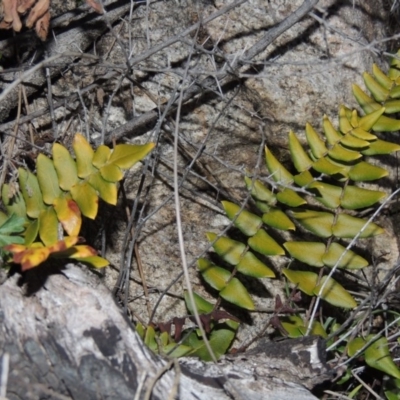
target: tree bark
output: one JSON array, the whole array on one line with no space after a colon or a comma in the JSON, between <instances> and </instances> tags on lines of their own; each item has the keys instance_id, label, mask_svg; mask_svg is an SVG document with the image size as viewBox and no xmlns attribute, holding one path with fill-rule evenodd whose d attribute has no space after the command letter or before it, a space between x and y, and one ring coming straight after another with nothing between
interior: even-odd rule
<instances>
[{"instance_id":1,"label":"tree bark","mask_svg":"<svg viewBox=\"0 0 400 400\"><path fill-rule=\"evenodd\" d=\"M188 357L173 361L161 358L145 347L132 326L114 301L110 292L96 275L78 266L69 264L64 269L49 272L45 267L22 275L15 273L0 286L0 318L1 324L0 351L0 396L6 394L6 399L80 399L164 399L168 398L195 399L286 399L293 396L297 399L316 399L309 390L332 377L326 365L323 341L314 337L262 345L246 353L225 357L216 365Z\"/></svg>"}]
</instances>

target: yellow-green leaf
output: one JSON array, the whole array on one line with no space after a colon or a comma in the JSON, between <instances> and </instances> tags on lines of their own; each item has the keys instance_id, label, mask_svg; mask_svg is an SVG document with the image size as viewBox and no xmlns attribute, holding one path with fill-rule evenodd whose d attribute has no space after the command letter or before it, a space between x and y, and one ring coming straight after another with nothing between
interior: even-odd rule
<instances>
[{"instance_id":1,"label":"yellow-green leaf","mask_svg":"<svg viewBox=\"0 0 400 400\"><path fill-rule=\"evenodd\" d=\"M276 197L279 202L287 205L291 207L298 207L302 205L307 204L307 202L293 190L291 189L286 188L279 192L277 193Z\"/></svg>"},{"instance_id":2,"label":"yellow-green leaf","mask_svg":"<svg viewBox=\"0 0 400 400\"><path fill-rule=\"evenodd\" d=\"M390 97L394 99L396 99L400 98L400 85L397 84L397 85L392 88L390 92Z\"/></svg>"},{"instance_id":3,"label":"yellow-green leaf","mask_svg":"<svg viewBox=\"0 0 400 400\"><path fill-rule=\"evenodd\" d=\"M373 130L379 132L392 132L400 130L400 120L399 120L382 115L373 127Z\"/></svg>"},{"instance_id":4,"label":"yellow-green leaf","mask_svg":"<svg viewBox=\"0 0 400 400\"><path fill-rule=\"evenodd\" d=\"M290 282L298 286L299 289L308 295L313 296L314 292L313 292L318 280L318 274L308 271L304 271L290 270L285 268L281 271L287 278Z\"/></svg>"},{"instance_id":5,"label":"yellow-green leaf","mask_svg":"<svg viewBox=\"0 0 400 400\"><path fill-rule=\"evenodd\" d=\"M95 173L90 175L88 181L91 186L99 193L100 198L109 204L113 205L117 205L117 185L118 184L106 181L101 175L99 171Z\"/></svg>"},{"instance_id":6,"label":"yellow-green leaf","mask_svg":"<svg viewBox=\"0 0 400 400\"><path fill-rule=\"evenodd\" d=\"M390 90L393 84L393 82L378 66L374 63L372 67L373 74L379 84L385 88L385 89Z\"/></svg>"},{"instance_id":7,"label":"yellow-green leaf","mask_svg":"<svg viewBox=\"0 0 400 400\"><path fill-rule=\"evenodd\" d=\"M329 303L337 307L346 308L353 308L357 306L357 303L348 291L336 281L332 278L328 278L327 276L323 276L319 284L315 287L313 291L315 295L320 295L320 297ZM320 294L320 292L323 286L324 284L324 288Z\"/></svg>"},{"instance_id":8,"label":"yellow-green leaf","mask_svg":"<svg viewBox=\"0 0 400 400\"><path fill-rule=\"evenodd\" d=\"M354 84L353 83L352 88L353 94L356 100L359 104L365 113L370 113L381 108L381 104L380 104L376 102L361 89L358 85Z\"/></svg>"},{"instance_id":9,"label":"yellow-green leaf","mask_svg":"<svg viewBox=\"0 0 400 400\"><path fill-rule=\"evenodd\" d=\"M355 186L349 185L345 187L343 196L340 203L343 208L348 209L356 209L368 207L374 205L386 197L386 193L380 191L372 190L362 188Z\"/></svg>"},{"instance_id":10,"label":"yellow-green leaf","mask_svg":"<svg viewBox=\"0 0 400 400\"><path fill-rule=\"evenodd\" d=\"M99 200L96 192L93 187L86 182L85 182L72 186L70 191L73 199L77 204L82 214L87 217L93 219L96 217L98 210L98 204Z\"/></svg>"},{"instance_id":11,"label":"yellow-green leaf","mask_svg":"<svg viewBox=\"0 0 400 400\"><path fill-rule=\"evenodd\" d=\"M310 335L317 335L322 337L323 338L327 338L328 336L326 331L322 324L318 321L314 321L314 322L312 325L311 332L310 330Z\"/></svg>"},{"instance_id":12,"label":"yellow-green leaf","mask_svg":"<svg viewBox=\"0 0 400 400\"><path fill-rule=\"evenodd\" d=\"M303 172L299 174L294 176L294 182L298 185L302 187L308 186L314 179L312 175L309 171L303 171Z\"/></svg>"},{"instance_id":13,"label":"yellow-green leaf","mask_svg":"<svg viewBox=\"0 0 400 400\"><path fill-rule=\"evenodd\" d=\"M231 273L227 270L217 266L205 259L202 258L198 260L197 264L203 278L211 287L219 291L220 291L227 285L227 281L231 278Z\"/></svg>"},{"instance_id":14,"label":"yellow-green leaf","mask_svg":"<svg viewBox=\"0 0 400 400\"><path fill-rule=\"evenodd\" d=\"M109 261L99 256L91 256L89 257L80 258L78 257L74 257L76 260L81 262L86 263L93 267L98 268L103 268L109 265Z\"/></svg>"},{"instance_id":15,"label":"yellow-green leaf","mask_svg":"<svg viewBox=\"0 0 400 400\"><path fill-rule=\"evenodd\" d=\"M326 157L323 157L313 163L313 169L317 171L318 172L328 175L334 175L341 174L345 176L345 170L343 166L338 165L334 163Z\"/></svg>"},{"instance_id":16,"label":"yellow-green leaf","mask_svg":"<svg viewBox=\"0 0 400 400\"><path fill-rule=\"evenodd\" d=\"M364 71L363 76L365 84L370 92L371 92L375 100L379 102L384 102L389 96L389 90L384 87L375 80L371 75Z\"/></svg>"},{"instance_id":17,"label":"yellow-green leaf","mask_svg":"<svg viewBox=\"0 0 400 400\"><path fill-rule=\"evenodd\" d=\"M39 231L39 219L34 219L34 220L30 222L24 234L25 240L25 245L28 246L32 244L36 239L38 235Z\"/></svg>"},{"instance_id":18,"label":"yellow-green leaf","mask_svg":"<svg viewBox=\"0 0 400 400\"><path fill-rule=\"evenodd\" d=\"M268 211L269 212L264 213L262 217L262 221L266 224L274 228L286 231L287 230L295 230L295 226L293 223L281 209L271 207Z\"/></svg>"},{"instance_id":19,"label":"yellow-green leaf","mask_svg":"<svg viewBox=\"0 0 400 400\"><path fill-rule=\"evenodd\" d=\"M367 364L371 367L381 371L398 379L400 379L400 370L394 362L390 354L388 341L386 337L383 336L377 340L370 345L365 351L365 360Z\"/></svg>"},{"instance_id":20,"label":"yellow-green leaf","mask_svg":"<svg viewBox=\"0 0 400 400\"><path fill-rule=\"evenodd\" d=\"M299 173L309 169L311 167L312 161L300 143L296 135L291 130L289 133L289 148L291 153L291 157L293 162L296 169Z\"/></svg>"},{"instance_id":21,"label":"yellow-green leaf","mask_svg":"<svg viewBox=\"0 0 400 400\"><path fill-rule=\"evenodd\" d=\"M333 242L329 247L327 252L323 255L322 260L323 264L329 267L334 267L342 255L346 251L340 262L338 265L338 268L349 269L360 269L365 267L369 265L368 261L363 258L350 250L347 251L346 248L339 244L340 243Z\"/></svg>"},{"instance_id":22,"label":"yellow-green leaf","mask_svg":"<svg viewBox=\"0 0 400 400\"><path fill-rule=\"evenodd\" d=\"M34 218L38 218L41 211L45 209L43 199L36 176L22 168L19 168L19 185L26 204L26 212L29 217Z\"/></svg>"},{"instance_id":23,"label":"yellow-green leaf","mask_svg":"<svg viewBox=\"0 0 400 400\"><path fill-rule=\"evenodd\" d=\"M123 179L123 174L120 168L114 164L106 164L106 165L100 168L100 173L103 178L107 181L114 183L118 182Z\"/></svg>"},{"instance_id":24,"label":"yellow-green leaf","mask_svg":"<svg viewBox=\"0 0 400 400\"><path fill-rule=\"evenodd\" d=\"M385 390L384 393L387 400L398 400L398 399L400 396L400 391L398 387L399 387L398 382L397 384L397 388L395 388L391 390ZM362 386L361 384L360 386Z\"/></svg>"},{"instance_id":25,"label":"yellow-green leaf","mask_svg":"<svg viewBox=\"0 0 400 400\"><path fill-rule=\"evenodd\" d=\"M289 184L293 182L293 177L291 173L279 162L266 146L265 148L265 152L266 164L270 173L271 173L273 179L277 182L284 184Z\"/></svg>"},{"instance_id":26,"label":"yellow-green leaf","mask_svg":"<svg viewBox=\"0 0 400 400\"><path fill-rule=\"evenodd\" d=\"M317 242L298 242L290 241L292 242L287 242L283 245L292 257L302 262L314 267L324 267L323 257L325 253L326 249L325 244Z\"/></svg>"},{"instance_id":27,"label":"yellow-green leaf","mask_svg":"<svg viewBox=\"0 0 400 400\"><path fill-rule=\"evenodd\" d=\"M385 102L385 113L388 114L392 114L400 112L400 100L396 99L394 100L389 100Z\"/></svg>"},{"instance_id":28,"label":"yellow-green leaf","mask_svg":"<svg viewBox=\"0 0 400 400\"><path fill-rule=\"evenodd\" d=\"M213 329L208 340L215 357L218 359L225 354L230 346L235 335L235 329L230 329L219 328L217 329ZM213 359L209 353L204 341L198 334L197 332L192 332L183 343L186 346L190 347L191 351L186 354L186 356L190 356L197 357L204 361L212 361Z\"/></svg>"},{"instance_id":29,"label":"yellow-green leaf","mask_svg":"<svg viewBox=\"0 0 400 400\"><path fill-rule=\"evenodd\" d=\"M254 304L247 290L243 284L236 278L232 278L226 287L219 293L222 298L227 301L239 307L249 310L254 310L255 308Z\"/></svg>"},{"instance_id":30,"label":"yellow-green leaf","mask_svg":"<svg viewBox=\"0 0 400 400\"><path fill-rule=\"evenodd\" d=\"M260 201L268 203L270 205L274 205L276 202L276 198L274 194L268 189L265 186L261 181L257 180L254 181L254 185L252 182L252 179L248 177L244 177L245 181L247 189L247 190L251 190L251 194L253 198Z\"/></svg>"},{"instance_id":31,"label":"yellow-green leaf","mask_svg":"<svg viewBox=\"0 0 400 400\"><path fill-rule=\"evenodd\" d=\"M297 316L289 316L282 319L281 322L282 325L287 332L288 333L288 337L293 338L301 337L305 335L307 331L307 327L301 318ZM312 335L318 335L326 339L327 334L323 326L318 321L314 321L310 333Z\"/></svg>"},{"instance_id":32,"label":"yellow-green leaf","mask_svg":"<svg viewBox=\"0 0 400 400\"><path fill-rule=\"evenodd\" d=\"M370 142L360 139L356 137L350 133L349 133L345 135L344 135L340 141L342 145L350 148L359 150L362 149L369 147L370 143Z\"/></svg>"},{"instance_id":33,"label":"yellow-green leaf","mask_svg":"<svg viewBox=\"0 0 400 400\"><path fill-rule=\"evenodd\" d=\"M222 204L227 215L230 220L234 220L234 225L243 232L246 236L252 236L255 234L262 224L261 218L254 214L246 210L241 210L241 207L231 202L227 201L222 201ZM237 215L240 211L240 213L237 217Z\"/></svg>"},{"instance_id":34,"label":"yellow-green leaf","mask_svg":"<svg viewBox=\"0 0 400 400\"><path fill-rule=\"evenodd\" d=\"M369 148L365 150L361 151L362 154L368 156L378 155L389 154L396 152L400 150L400 146L397 144L391 142L385 141L378 139L370 144ZM399 128L400 130L400 125Z\"/></svg>"},{"instance_id":35,"label":"yellow-green leaf","mask_svg":"<svg viewBox=\"0 0 400 400\"><path fill-rule=\"evenodd\" d=\"M27 219L26 205L23 197L16 182L8 184L3 184L2 189L2 200L8 214L10 215L14 214L19 217Z\"/></svg>"},{"instance_id":36,"label":"yellow-green leaf","mask_svg":"<svg viewBox=\"0 0 400 400\"><path fill-rule=\"evenodd\" d=\"M4 212L0 211L0 228L9 218Z\"/></svg>"},{"instance_id":37,"label":"yellow-green leaf","mask_svg":"<svg viewBox=\"0 0 400 400\"><path fill-rule=\"evenodd\" d=\"M347 349L347 354L351 357L353 357L366 343L365 339L364 339L361 337L357 337L350 341L349 341Z\"/></svg>"},{"instance_id":38,"label":"yellow-green leaf","mask_svg":"<svg viewBox=\"0 0 400 400\"><path fill-rule=\"evenodd\" d=\"M257 278L264 278L266 277L271 278L275 278L275 273L267 266L262 262L252 253L248 250L239 263L236 267L239 272L245 275L250 276Z\"/></svg>"},{"instance_id":39,"label":"yellow-green leaf","mask_svg":"<svg viewBox=\"0 0 400 400\"><path fill-rule=\"evenodd\" d=\"M268 212L270 209L271 207L268 205L269 204L261 201L257 201L256 199L255 203L258 209L262 212Z\"/></svg>"},{"instance_id":40,"label":"yellow-green leaf","mask_svg":"<svg viewBox=\"0 0 400 400\"><path fill-rule=\"evenodd\" d=\"M191 347L180 344L172 343L168 344L162 348L162 353L168 357L175 358L179 358L184 356L188 354L192 349Z\"/></svg>"},{"instance_id":41,"label":"yellow-green leaf","mask_svg":"<svg viewBox=\"0 0 400 400\"><path fill-rule=\"evenodd\" d=\"M351 134L358 138L362 140L369 141L373 141L377 139L377 136L370 133L366 131L360 127L355 127L351 132Z\"/></svg>"},{"instance_id":42,"label":"yellow-green leaf","mask_svg":"<svg viewBox=\"0 0 400 400\"><path fill-rule=\"evenodd\" d=\"M72 145L76 157L77 173L80 178L86 178L92 173L96 171L92 163L94 155L94 151L91 146L85 138L84 136L79 133L76 133Z\"/></svg>"},{"instance_id":43,"label":"yellow-green leaf","mask_svg":"<svg viewBox=\"0 0 400 400\"><path fill-rule=\"evenodd\" d=\"M109 164L114 164L122 169L128 169L141 160L154 148L155 144L153 143L147 143L149 144L140 145L120 144L115 147L108 161Z\"/></svg>"},{"instance_id":44,"label":"yellow-green leaf","mask_svg":"<svg viewBox=\"0 0 400 400\"><path fill-rule=\"evenodd\" d=\"M352 167L349 172L349 178L355 181L363 182L364 181L370 181L379 179L388 175L388 171L382 168L368 163L363 161L361 161Z\"/></svg>"},{"instance_id":45,"label":"yellow-green leaf","mask_svg":"<svg viewBox=\"0 0 400 400\"><path fill-rule=\"evenodd\" d=\"M327 207L331 208L335 208L339 207L340 203L340 199L342 194L342 188L338 186L328 184L324 182L317 181L308 186L312 192L316 192L316 199Z\"/></svg>"},{"instance_id":46,"label":"yellow-green leaf","mask_svg":"<svg viewBox=\"0 0 400 400\"><path fill-rule=\"evenodd\" d=\"M393 80L393 81L398 79L400 75L399 65L399 61L398 56L399 58L399 52L397 52L391 59L389 72L388 73L389 78Z\"/></svg>"},{"instance_id":47,"label":"yellow-green leaf","mask_svg":"<svg viewBox=\"0 0 400 400\"><path fill-rule=\"evenodd\" d=\"M237 265L244 254L246 247L243 243L233 240L227 237L219 237L213 245L215 252L225 261L232 265ZM210 232L206 234L209 241L212 242L218 237L215 233Z\"/></svg>"},{"instance_id":48,"label":"yellow-green leaf","mask_svg":"<svg viewBox=\"0 0 400 400\"><path fill-rule=\"evenodd\" d=\"M385 107L382 107L366 115L359 120L359 124L358 126L364 130L367 131L371 130L372 128L380 118L385 111L386 109L386 104Z\"/></svg>"},{"instance_id":49,"label":"yellow-green leaf","mask_svg":"<svg viewBox=\"0 0 400 400\"><path fill-rule=\"evenodd\" d=\"M40 187L43 197L44 202L48 205L52 205L55 198L61 195L61 190L59 184L57 173L52 160L45 156L44 154L40 153L37 158L36 164L37 176Z\"/></svg>"},{"instance_id":50,"label":"yellow-green leaf","mask_svg":"<svg viewBox=\"0 0 400 400\"><path fill-rule=\"evenodd\" d=\"M306 125L305 129L307 141L310 147L311 151L314 156L314 157L318 159L322 157L326 154L328 150L325 145L325 144L314 129L309 123L306 123Z\"/></svg>"},{"instance_id":51,"label":"yellow-green leaf","mask_svg":"<svg viewBox=\"0 0 400 400\"><path fill-rule=\"evenodd\" d=\"M49 207L40 213L39 220L39 235L41 240L46 246L50 246L57 242L58 238L58 220L55 212L53 207Z\"/></svg>"},{"instance_id":52,"label":"yellow-green leaf","mask_svg":"<svg viewBox=\"0 0 400 400\"><path fill-rule=\"evenodd\" d=\"M104 166L108 161L110 157L111 153L111 152L110 148L104 145L100 145L96 150L93 157L92 164L98 169Z\"/></svg>"},{"instance_id":53,"label":"yellow-green leaf","mask_svg":"<svg viewBox=\"0 0 400 400\"><path fill-rule=\"evenodd\" d=\"M349 120L347 115L346 113L346 109L344 106L340 106L339 109L339 128L342 133L345 134L349 133L352 129L353 127Z\"/></svg>"},{"instance_id":54,"label":"yellow-green leaf","mask_svg":"<svg viewBox=\"0 0 400 400\"><path fill-rule=\"evenodd\" d=\"M321 237L330 237L332 234L332 226L334 222L334 215L330 213L326 212L315 211L307 210L301 210L303 211L292 212L293 217L306 229Z\"/></svg>"},{"instance_id":55,"label":"yellow-green leaf","mask_svg":"<svg viewBox=\"0 0 400 400\"><path fill-rule=\"evenodd\" d=\"M304 336L306 330L307 330L302 319L295 315L291 315L293 316L286 316L281 319L281 323L286 332L289 338L298 338Z\"/></svg>"},{"instance_id":56,"label":"yellow-green leaf","mask_svg":"<svg viewBox=\"0 0 400 400\"><path fill-rule=\"evenodd\" d=\"M349 120L351 125L353 128L357 128L359 125L359 120L360 118L357 111L355 109L351 111L351 110L344 106L343 106L345 109L346 115Z\"/></svg>"},{"instance_id":57,"label":"yellow-green leaf","mask_svg":"<svg viewBox=\"0 0 400 400\"><path fill-rule=\"evenodd\" d=\"M337 219L336 223L332 229L333 233L336 237L343 238L353 238L359 233L366 223L368 221L365 219L355 217L345 214L340 214ZM371 222L364 229L359 238L365 238L381 234L385 231L382 228L375 224Z\"/></svg>"},{"instance_id":58,"label":"yellow-green leaf","mask_svg":"<svg viewBox=\"0 0 400 400\"><path fill-rule=\"evenodd\" d=\"M163 351L166 345L167 346L169 342L169 336L168 332L162 332L159 336L158 341L162 348Z\"/></svg>"},{"instance_id":59,"label":"yellow-green leaf","mask_svg":"<svg viewBox=\"0 0 400 400\"><path fill-rule=\"evenodd\" d=\"M266 233L264 229L259 229L256 234L252 237L248 239L248 243L251 248L256 251L262 254L270 256L275 255L284 255L285 253L283 248L270 236Z\"/></svg>"},{"instance_id":60,"label":"yellow-green leaf","mask_svg":"<svg viewBox=\"0 0 400 400\"><path fill-rule=\"evenodd\" d=\"M209 313L213 310L214 306L213 304L209 302L199 295L197 293L193 292L193 294L195 305L199 314L205 314ZM184 294L185 303L188 310L191 315L194 315L194 313L192 305L190 301L190 299L188 291L185 291Z\"/></svg>"},{"instance_id":61,"label":"yellow-green leaf","mask_svg":"<svg viewBox=\"0 0 400 400\"><path fill-rule=\"evenodd\" d=\"M325 114L323 117L323 127L325 135L327 142L331 145L333 145L342 140L343 136L334 128L331 122L328 117Z\"/></svg>"},{"instance_id":62,"label":"yellow-green leaf","mask_svg":"<svg viewBox=\"0 0 400 400\"><path fill-rule=\"evenodd\" d=\"M63 146L57 143L54 143L52 151L53 157L53 161L57 174L59 182L59 186L66 191L70 191L73 185L77 184L79 178L78 178L76 162L75 162L67 149Z\"/></svg>"},{"instance_id":63,"label":"yellow-green leaf","mask_svg":"<svg viewBox=\"0 0 400 400\"><path fill-rule=\"evenodd\" d=\"M396 365L393 361L389 350L387 338L382 336L366 348L364 354L366 363L371 367L381 371L398 379L400 379L400 371ZM348 345L348 355L351 357L364 347L368 341L372 340L373 335L368 335L366 340L360 337L357 337L350 341Z\"/></svg>"},{"instance_id":64,"label":"yellow-green leaf","mask_svg":"<svg viewBox=\"0 0 400 400\"><path fill-rule=\"evenodd\" d=\"M144 342L149 349L156 353L158 353L158 345L156 339L156 335L154 327L150 325L148 325L146 329L145 337L144 338Z\"/></svg>"},{"instance_id":65,"label":"yellow-green leaf","mask_svg":"<svg viewBox=\"0 0 400 400\"><path fill-rule=\"evenodd\" d=\"M339 144L335 144L332 149L330 149L328 153L330 157L336 160L342 161L345 162L349 162L354 161L362 157L362 156L359 151L350 150L345 148L341 145Z\"/></svg>"}]
</instances>

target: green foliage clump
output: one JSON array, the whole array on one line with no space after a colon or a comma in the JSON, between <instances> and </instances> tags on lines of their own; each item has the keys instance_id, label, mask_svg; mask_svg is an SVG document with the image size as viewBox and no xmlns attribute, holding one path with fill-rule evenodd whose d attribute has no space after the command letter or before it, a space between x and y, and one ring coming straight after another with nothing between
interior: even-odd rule
<instances>
[{"instance_id":1,"label":"green foliage clump","mask_svg":"<svg viewBox=\"0 0 400 400\"><path fill-rule=\"evenodd\" d=\"M245 275L255 278L274 278L277 272L268 263L268 258L284 257L288 265L281 272L288 284L294 288L289 298L290 316L277 317L282 307L277 307L273 325L286 336L297 337L307 334L316 334L329 339L328 344L332 345L336 330L340 330L340 324L328 312L336 308L347 310L356 309L359 304L354 295L346 287L349 282L348 274L367 267L371 262L352 249L356 240L375 236L383 233L384 229L373 222L360 216L360 212L377 206L387 198L387 193L376 189L373 183L389 174L387 170L368 161L367 157L391 154L400 150L400 145L382 139L382 132L400 131L400 120L393 118L393 114L400 112L400 60L396 57L392 60L388 75L373 65L373 75L365 73L363 77L370 96L357 85L353 85L353 92L365 115L340 105L337 128L325 114L322 121L323 134L319 134L308 122L305 128L305 141L290 130L288 139L292 166L285 167L274 155L269 147L265 147L265 161L269 178L262 180L256 179L249 174L245 177L245 183L260 213L255 213L229 201L221 202L226 214L233 224L246 238L245 242L209 232L206 237L223 263L219 266L204 258L198 259L198 269L203 279L218 295L216 308L224 301L246 310L255 310L254 302L241 277ZM387 340L384 336L363 335L358 332L350 338L344 333L337 339L341 346L335 347L346 357L363 355L368 366L379 370L396 379L400 379L400 370L393 360ZM298 289L309 299L310 309L306 316L296 311L293 299ZM317 298L329 303L318 321L309 319ZM279 237L287 237L290 231L297 231L302 240L279 241Z\"/></svg>"},{"instance_id":2,"label":"green foliage clump","mask_svg":"<svg viewBox=\"0 0 400 400\"><path fill-rule=\"evenodd\" d=\"M194 326L183 329L187 319L195 323L194 312L187 292L184 293L185 302L190 313L189 316L180 318L176 317L170 322L156 326L150 325L146 327L139 323L136 326L136 330L147 346L155 353L170 357L177 357L186 356L197 357L205 361L212 361L213 359L209 353L199 328ZM201 322L207 335L208 341L216 359L219 359L222 355L226 354L232 343L239 325L239 320L225 311L220 310L216 310L214 305L195 293L194 295L195 305L200 316ZM172 338L172 325L174 325L174 333Z\"/></svg>"},{"instance_id":3,"label":"green foliage clump","mask_svg":"<svg viewBox=\"0 0 400 400\"><path fill-rule=\"evenodd\" d=\"M275 277L273 270L262 262L253 252L268 256L287 256L303 264L329 272L330 268L352 270L360 269L369 265L367 260L341 244L342 239L366 238L383 233L383 229L374 223L348 212L374 206L386 197L386 192L360 187L361 182L374 181L387 175L387 171L366 161L364 155L388 154L400 150L399 145L381 140L371 132L377 123L381 130L386 126L380 121L386 108L382 107L363 117L341 105L339 113L339 127L337 131L326 115L323 120L324 139L310 125L306 125L305 135L309 151L305 150L297 136L291 131L289 135L289 148L295 172L294 175L278 161L268 147L264 148L267 169L273 181L267 186L259 180L245 177L245 182L262 216L252 213L229 201L222 202L225 212L235 225L248 239L246 244L211 233L207 236L217 254L227 263L234 267L233 272L214 265L204 259L199 260L198 265L201 275L208 284L219 292L221 298L243 308L254 309L252 301L246 289L234 275L238 273L258 278ZM334 306L352 309L358 304L348 291L328 274L285 268L282 272L288 280L309 296L319 296ZM319 241L288 241L280 245L267 231L288 231L297 229L303 230L316 237ZM387 130L392 129L393 122L389 120Z\"/></svg>"},{"instance_id":4,"label":"green foliage clump","mask_svg":"<svg viewBox=\"0 0 400 400\"><path fill-rule=\"evenodd\" d=\"M82 223L82 216L94 219L98 213L99 198L114 206L117 202L117 184L123 177L123 171L131 167L146 156L155 144L138 145L118 144L113 150L103 145L94 150L81 134L76 134L72 144L75 154L75 160L64 146L54 143L52 151L52 159L40 153L36 162L36 174L22 168L18 168L18 182L14 181L3 185L1 189L2 201L6 212L0 212L0 248L3 258L11 253L13 262L21 265L22 271L34 268L46 260L50 256L60 258L73 258L99 268L108 265L108 261L98 256L94 249L87 245L81 245L82 239L79 235Z\"/></svg>"}]
</instances>

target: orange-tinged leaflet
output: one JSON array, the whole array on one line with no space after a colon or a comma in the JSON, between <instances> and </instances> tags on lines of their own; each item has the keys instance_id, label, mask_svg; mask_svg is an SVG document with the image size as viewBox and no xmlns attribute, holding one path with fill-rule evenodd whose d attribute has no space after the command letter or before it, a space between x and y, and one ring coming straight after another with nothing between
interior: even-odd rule
<instances>
[{"instance_id":1,"label":"orange-tinged leaflet","mask_svg":"<svg viewBox=\"0 0 400 400\"><path fill-rule=\"evenodd\" d=\"M80 209L74 200L63 197L58 197L53 203L58 219L69 236L78 236L81 228L82 220Z\"/></svg>"}]
</instances>

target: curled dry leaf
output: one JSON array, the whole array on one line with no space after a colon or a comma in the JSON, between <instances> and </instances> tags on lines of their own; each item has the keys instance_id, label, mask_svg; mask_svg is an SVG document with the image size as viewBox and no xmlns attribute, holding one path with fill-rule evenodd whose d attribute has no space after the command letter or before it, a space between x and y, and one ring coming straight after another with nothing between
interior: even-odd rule
<instances>
[{"instance_id":1,"label":"curled dry leaf","mask_svg":"<svg viewBox=\"0 0 400 400\"><path fill-rule=\"evenodd\" d=\"M29 14L28 18L26 22L26 26L29 28L32 28L36 21L37 21L49 10L50 0L39 0L32 9Z\"/></svg>"},{"instance_id":2,"label":"curled dry leaf","mask_svg":"<svg viewBox=\"0 0 400 400\"><path fill-rule=\"evenodd\" d=\"M50 13L48 10L44 15L37 20L35 26L35 30L38 36L42 41L46 40L48 33L49 26L50 20Z\"/></svg>"},{"instance_id":3,"label":"curled dry leaf","mask_svg":"<svg viewBox=\"0 0 400 400\"><path fill-rule=\"evenodd\" d=\"M26 25L29 29L35 25L35 29L40 39L45 40L47 36L50 19L50 11L49 13L50 0L2 0L1 6L2 5L4 17L0 24L0 29L8 29L12 27L14 31L20 31L22 27L22 23L19 15L25 14L30 8L31 10L26 21Z\"/></svg>"},{"instance_id":4,"label":"curled dry leaf","mask_svg":"<svg viewBox=\"0 0 400 400\"><path fill-rule=\"evenodd\" d=\"M23 14L29 9L32 7L36 0L18 0L18 5L17 10L19 14Z\"/></svg>"},{"instance_id":5,"label":"curled dry leaf","mask_svg":"<svg viewBox=\"0 0 400 400\"><path fill-rule=\"evenodd\" d=\"M18 0L3 0L3 13L4 15L3 20L5 23L9 23L13 21L13 9L17 8L16 7L16 1Z\"/></svg>"},{"instance_id":6,"label":"curled dry leaf","mask_svg":"<svg viewBox=\"0 0 400 400\"><path fill-rule=\"evenodd\" d=\"M22 27L22 24L17 11L17 0L3 0L3 9L4 15L3 19L0 24L0 29L8 29L12 26L15 31L20 31Z\"/></svg>"},{"instance_id":7,"label":"curled dry leaf","mask_svg":"<svg viewBox=\"0 0 400 400\"><path fill-rule=\"evenodd\" d=\"M29 14L26 21L26 27L31 28L35 25L35 30L38 36L41 40L45 40L47 38L50 19L50 13L49 9L50 5L50 0L0 0L0 6L2 6L2 10L3 18L0 22L0 29L9 29L12 27L14 31L19 32L23 25L19 16L26 13L30 10ZM103 8L101 4L98 0L86 0L87 4L94 9L97 13L102 14L103 12Z\"/></svg>"},{"instance_id":8,"label":"curled dry leaf","mask_svg":"<svg viewBox=\"0 0 400 400\"><path fill-rule=\"evenodd\" d=\"M0 23L0 29L7 29L11 28L12 24L12 22L7 22L4 20L3 19Z\"/></svg>"},{"instance_id":9,"label":"curled dry leaf","mask_svg":"<svg viewBox=\"0 0 400 400\"><path fill-rule=\"evenodd\" d=\"M86 0L86 3L94 9L97 13L102 14L103 14L103 10L101 4L95 0Z\"/></svg>"}]
</instances>

